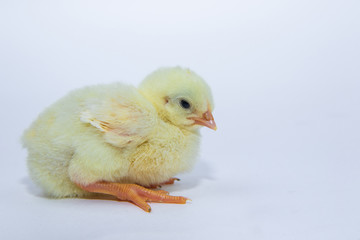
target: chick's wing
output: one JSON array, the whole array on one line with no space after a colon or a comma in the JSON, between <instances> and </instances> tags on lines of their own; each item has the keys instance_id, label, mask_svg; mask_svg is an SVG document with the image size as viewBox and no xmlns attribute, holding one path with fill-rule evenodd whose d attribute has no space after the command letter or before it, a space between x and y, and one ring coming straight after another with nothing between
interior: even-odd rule
<instances>
[{"instance_id":1,"label":"chick's wing","mask_svg":"<svg viewBox=\"0 0 360 240\"><path fill-rule=\"evenodd\" d=\"M136 146L146 141L149 134L153 129L157 115L152 105L139 94L134 93L133 97L128 94L124 94L128 96L120 96L110 97L103 99L94 99L86 101L83 105L83 110L80 115L80 119L82 122L90 124L103 133L106 142L118 147L129 147Z\"/></svg>"}]
</instances>

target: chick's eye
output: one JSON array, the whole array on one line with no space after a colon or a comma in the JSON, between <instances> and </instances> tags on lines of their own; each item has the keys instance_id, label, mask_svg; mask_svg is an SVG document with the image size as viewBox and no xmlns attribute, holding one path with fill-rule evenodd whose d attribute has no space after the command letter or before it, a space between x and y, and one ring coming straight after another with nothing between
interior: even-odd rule
<instances>
[{"instance_id":1,"label":"chick's eye","mask_svg":"<svg viewBox=\"0 0 360 240\"><path fill-rule=\"evenodd\" d=\"M189 102L185 100L181 100L180 102L181 106L185 109L189 109L191 105L190 104Z\"/></svg>"}]
</instances>

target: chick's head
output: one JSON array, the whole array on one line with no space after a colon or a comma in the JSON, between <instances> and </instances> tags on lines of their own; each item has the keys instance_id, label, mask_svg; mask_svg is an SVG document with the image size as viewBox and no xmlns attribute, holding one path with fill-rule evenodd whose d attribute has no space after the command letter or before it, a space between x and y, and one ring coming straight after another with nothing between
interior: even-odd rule
<instances>
[{"instance_id":1,"label":"chick's head","mask_svg":"<svg viewBox=\"0 0 360 240\"><path fill-rule=\"evenodd\" d=\"M200 126L205 126L210 128L216 130L216 125L212 113L214 107L213 100L210 88L202 78L189 69L185 69L178 67L172 68L162 68L152 73L146 77L139 87L139 91L155 106L161 118L172 123L182 129L193 131L197 131Z\"/></svg>"}]
</instances>

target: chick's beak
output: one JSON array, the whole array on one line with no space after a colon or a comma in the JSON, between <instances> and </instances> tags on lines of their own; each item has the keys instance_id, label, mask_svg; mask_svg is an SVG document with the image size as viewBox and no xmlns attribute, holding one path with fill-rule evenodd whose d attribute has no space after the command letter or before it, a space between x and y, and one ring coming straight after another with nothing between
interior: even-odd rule
<instances>
[{"instance_id":1,"label":"chick's beak","mask_svg":"<svg viewBox=\"0 0 360 240\"><path fill-rule=\"evenodd\" d=\"M216 122L215 124L214 118L211 112L208 110L201 116L203 117L195 117L189 118L195 121L194 125L195 124L200 125L207 127L216 131L217 129Z\"/></svg>"}]
</instances>

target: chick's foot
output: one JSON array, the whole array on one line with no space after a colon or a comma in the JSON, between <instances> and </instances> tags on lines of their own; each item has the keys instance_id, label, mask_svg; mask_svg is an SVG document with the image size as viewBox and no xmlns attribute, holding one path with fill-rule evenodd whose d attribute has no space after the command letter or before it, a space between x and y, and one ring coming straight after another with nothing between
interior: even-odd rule
<instances>
[{"instance_id":1,"label":"chick's foot","mask_svg":"<svg viewBox=\"0 0 360 240\"><path fill-rule=\"evenodd\" d=\"M96 193L100 193L112 195L116 197L121 200L129 201L141 208L147 212L151 212L151 207L146 202L170 203L181 204L185 204L187 200L191 200L185 197L177 196L172 196L168 195L168 192L161 190L156 191L145 188L136 184L127 184L107 182L97 182L92 184L86 185L82 185L78 184L79 187L86 191Z\"/></svg>"}]
</instances>

